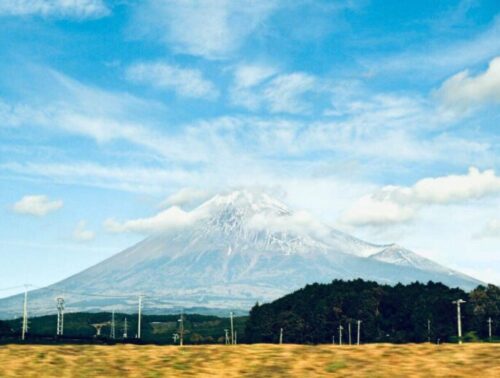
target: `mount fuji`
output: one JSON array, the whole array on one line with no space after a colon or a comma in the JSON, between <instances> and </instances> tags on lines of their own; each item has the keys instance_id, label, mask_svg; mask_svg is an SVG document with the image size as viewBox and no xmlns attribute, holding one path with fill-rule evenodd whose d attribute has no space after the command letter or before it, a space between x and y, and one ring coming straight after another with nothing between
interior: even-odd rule
<instances>
[{"instance_id":1,"label":"mount fuji","mask_svg":"<svg viewBox=\"0 0 500 378\"><path fill-rule=\"evenodd\" d=\"M248 311L255 302L270 301L310 283L360 278L388 284L435 281L467 289L477 286L480 281L440 265L396 244L379 245L366 242L336 230L304 213L292 211L283 203L264 193L247 191L236 191L228 194L217 195L189 212L173 207L169 214L179 218L178 225L165 228L135 245L90 268L53 285L30 292L30 314L54 313L55 309L55 296L64 295L68 311L137 311L137 295L144 295L144 311L152 313L167 313L184 309L192 312L217 313L231 309L243 312ZM0 301L0 317L19 316L23 296L17 295Z\"/></svg>"}]
</instances>

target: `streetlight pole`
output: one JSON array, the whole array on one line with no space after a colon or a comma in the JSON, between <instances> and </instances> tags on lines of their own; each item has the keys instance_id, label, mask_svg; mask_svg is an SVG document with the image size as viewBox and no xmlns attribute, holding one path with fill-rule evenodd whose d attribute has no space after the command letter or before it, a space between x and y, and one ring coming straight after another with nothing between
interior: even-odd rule
<instances>
[{"instance_id":1,"label":"streetlight pole","mask_svg":"<svg viewBox=\"0 0 500 378\"><path fill-rule=\"evenodd\" d=\"M357 320L357 345L360 345L360 330L361 320Z\"/></svg>"},{"instance_id":2,"label":"streetlight pole","mask_svg":"<svg viewBox=\"0 0 500 378\"><path fill-rule=\"evenodd\" d=\"M492 320L490 316L487 321L488 325L488 329L489 339L490 343L492 340Z\"/></svg>"},{"instance_id":3,"label":"streetlight pole","mask_svg":"<svg viewBox=\"0 0 500 378\"><path fill-rule=\"evenodd\" d=\"M461 315L461 304L465 303L467 302L461 299L459 299L457 300L452 302L452 303L457 305L457 322L458 336L459 344L462 344L462 334Z\"/></svg>"},{"instance_id":4,"label":"streetlight pole","mask_svg":"<svg viewBox=\"0 0 500 378\"><path fill-rule=\"evenodd\" d=\"M233 313L231 310L230 315L230 321L231 337L231 344L235 344L234 331Z\"/></svg>"}]
</instances>

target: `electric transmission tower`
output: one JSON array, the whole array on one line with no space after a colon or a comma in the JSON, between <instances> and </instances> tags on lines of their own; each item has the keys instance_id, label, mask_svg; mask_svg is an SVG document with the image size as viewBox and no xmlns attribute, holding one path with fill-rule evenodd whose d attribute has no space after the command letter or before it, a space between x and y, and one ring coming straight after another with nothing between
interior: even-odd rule
<instances>
[{"instance_id":1,"label":"electric transmission tower","mask_svg":"<svg viewBox=\"0 0 500 378\"><path fill-rule=\"evenodd\" d=\"M225 335L225 344L228 345L229 343L229 337L228 333L229 331L228 329L224 329Z\"/></svg>"},{"instance_id":2,"label":"electric transmission tower","mask_svg":"<svg viewBox=\"0 0 500 378\"><path fill-rule=\"evenodd\" d=\"M56 334L57 336L61 336L63 335L64 327L64 306L65 300L61 297L56 298L57 304L57 325Z\"/></svg>"},{"instance_id":3,"label":"electric transmission tower","mask_svg":"<svg viewBox=\"0 0 500 378\"><path fill-rule=\"evenodd\" d=\"M25 340L26 336L26 334L28 331L28 314L27 310L28 302L28 292L27 287L25 287L25 291L23 308L23 312L22 331L22 340Z\"/></svg>"},{"instance_id":4,"label":"electric transmission tower","mask_svg":"<svg viewBox=\"0 0 500 378\"><path fill-rule=\"evenodd\" d=\"M462 344L462 334L461 315L461 304L465 303L467 302L461 299L459 299L457 300L452 302L452 303L457 305L457 324L458 336L458 340L459 344Z\"/></svg>"},{"instance_id":5,"label":"electric transmission tower","mask_svg":"<svg viewBox=\"0 0 500 378\"><path fill-rule=\"evenodd\" d=\"M111 320L110 333L110 337L111 339L115 339L115 311L113 308L112 313Z\"/></svg>"}]
</instances>

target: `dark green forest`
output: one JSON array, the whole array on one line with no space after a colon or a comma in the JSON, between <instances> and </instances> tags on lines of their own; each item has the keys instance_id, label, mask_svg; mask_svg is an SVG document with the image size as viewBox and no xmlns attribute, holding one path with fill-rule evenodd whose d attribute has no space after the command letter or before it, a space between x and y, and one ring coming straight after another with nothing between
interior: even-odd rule
<instances>
[{"instance_id":1,"label":"dark green forest","mask_svg":"<svg viewBox=\"0 0 500 378\"><path fill-rule=\"evenodd\" d=\"M462 306L462 327L465 341L488 340L488 318L491 317L494 335L500 318L500 289L494 285L480 286L468 294L459 288L450 288L440 283L414 283L407 285L398 284L394 286L384 285L359 279L351 281L336 280L329 284L312 284L268 304L256 305L251 309L245 332L246 340L251 343L266 342L277 342L281 328L283 328L283 341L290 343L331 343L334 336L338 343L339 336L339 326L345 327L342 332L344 344L348 342L348 330L350 322L353 343L356 339L357 321L361 320L360 330L361 342L391 342L395 343L432 341L452 342L457 340L457 315L456 306L451 302L460 298L466 301Z\"/></svg>"},{"instance_id":2,"label":"dark green forest","mask_svg":"<svg viewBox=\"0 0 500 378\"><path fill-rule=\"evenodd\" d=\"M458 288L450 288L440 283L430 282L426 284L418 283L390 286L359 279L351 281L335 280L329 284L312 284L267 304L256 304L251 310L249 316L235 317L234 321L239 343L276 343L279 339L280 329L283 329L283 342L288 343L331 343L334 336L339 341L339 326L343 327L342 335L344 343L348 343L350 322L352 342L356 343L357 321L361 321L360 337L361 343L382 342L402 343L411 342L457 342L457 316L456 305L451 302L460 298L467 302L461 306L464 341L489 341L487 319L492 318L493 341L498 341L500 314L500 288L494 285L480 286L468 293ZM93 342L136 342L137 314L115 314L116 329L116 339L110 340L110 312L95 313L67 313L64 318L64 338L58 340L63 342L78 338ZM224 329L230 329L229 319L215 316L188 314L184 317L185 344L224 343ZM179 315L142 315L142 343L173 344L173 334L179 332ZM56 315L29 318L28 342L55 339ZM20 339L22 319L18 319L0 322L0 339L6 342ZM124 318L128 322L128 338L123 340ZM102 324L100 337L96 337L96 324Z\"/></svg>"},{"instance_id":3,"label":"dark green forest","mask_svg":"<svg viewBox=\"0 0 500 378\"><path fill-rule=\"evenodd\" d=\"M64 317L64 337L59 338L59 342L70 342L78 339L89 342L138 342L135 338L137 333L137 314L131 314L115 313L115 339L110 338L111 324L110 326L111 313L106 312L98 313L67 313ZM189 344L214 343L224 343L224 329L230 329L230 322L228 318L194 314L184 314L184 343ZM180 333L179 315L142 315L141 338L141 343L174 344L173 333ZM29 318L29 331L27 335L27 342L46 341L55 340L57 315L48 315ZM0 322L0 340L19 340L21 332L22 318ZM244 328L247 317L234 317L234 328L239 338L244 336ZM127 321L127 339L124 340L125 317ZM97 336L96 324L102 326L99 337Z\"/></svg>"}]
</instances>

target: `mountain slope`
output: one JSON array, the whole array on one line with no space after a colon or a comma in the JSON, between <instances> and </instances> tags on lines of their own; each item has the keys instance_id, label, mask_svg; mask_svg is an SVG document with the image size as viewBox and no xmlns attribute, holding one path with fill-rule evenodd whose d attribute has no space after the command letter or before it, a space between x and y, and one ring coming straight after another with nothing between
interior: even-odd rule
<instances>
[{"instance_id":1,"label":"mountain slope","mask_svg":"<svg viewBox=\"0 0 500 378\"><path fill-rule=\"evenodd\" d=\"M124 311L135 310L138 294L145 294L145 310L165 312L185 308L236 309L247 310L257 301L269 301L312 282L328 282L335 278L346 279L361 278L390 283L433 280L469 289L478 285L479 281L448 269L396 245L375 245L340 232L299 212L293 212L287 206L263 193L239 191L224 195L217 195L189 213L191 222L182 227L167 230L152 236L116 255L80 273L47 288L30 293L30 309L36 313L53 312L55 295L65 295L68 310L108 310L112 308ZM0 301L0 316L19 314L21 297L17 296Z\"/></svg>"}]
</instances>

